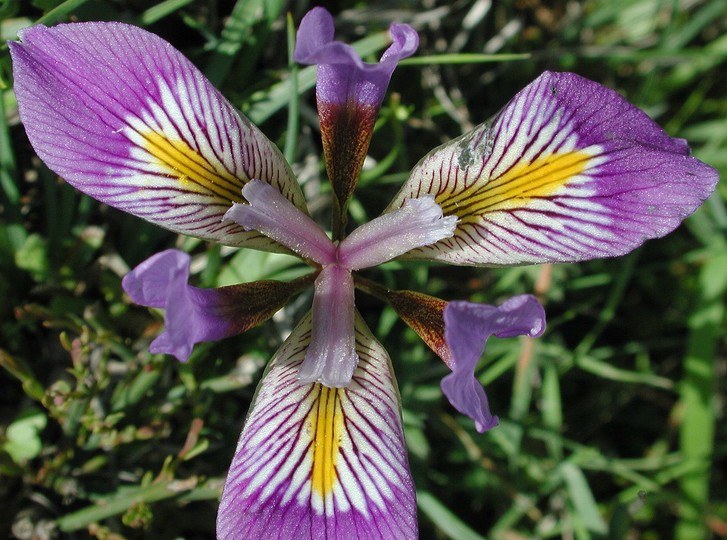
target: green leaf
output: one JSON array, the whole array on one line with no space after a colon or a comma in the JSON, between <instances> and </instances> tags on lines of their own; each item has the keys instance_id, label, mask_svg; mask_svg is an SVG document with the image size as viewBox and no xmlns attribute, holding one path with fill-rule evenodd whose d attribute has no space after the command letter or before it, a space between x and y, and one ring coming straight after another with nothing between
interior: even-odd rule
<instances>
[{"instance_id":1,"label":"green leaf","mask_svg":"<svg viewBox=\"0 0 727 540\"><path fill-rule=\"evenodd\" d=\"M575 518L586 527L589 531L599 534L604 534L608 531L606 525L601 515L592 492L584 475L580 468L569 462L565 462L559 467L561 475L565 483L569 498L575 509L576 513Z\"/></svg>"},{"instance_id":2,"label":"green leaf","mask_svg":"<svg viewBox=\"0 0 727 540\"><path fill-rule=\"evenodd\" d=\"M25 241L19 250L15 253L15 262L19 269L25 270L30 273L35 280L39 282L44 281L48 274L48 257L46 240L38 234L31 234Z\"/></svg>"},{"instance_id":3,"label":"green leaf","mask_svg":"<svg viewBox=\"0 0 727 540\"><path fill-rule=\"evenodd\" d=\"M463 522L432 494L426 491L417 491L417 504L420 509L445 535L454 540L485 540L485 538L476 532Z\"/></svg>"},{"instance_id":4,"label":"green leaf","mask_svg":"<svg viewBox=\"0 0 727 540\"><path fill-rule=\"evenodd\" d=\"M166 499L187 498L198 500L215 499L220 496L221 480L212 478L198 485L197 479L193 477L187 480L174 480L156 483L146 486L123 487L107 497L98 500L95 504L59 518L56 523L61 531L67 532L79 530L91 524L112 516L119 515L140 504L147 504Z\"/></svg>"},{"instance_id":5,"label":"green leaf","mask_svg":"<svg viewBox=\"0 0 727 540\"><path fill-rule=\"evenodd\" d=\"M724 338L725 298L727 291L727 282L725 270L727 263L727 254L722 251L716 251L703 267L700 273L701 292L699 301L688 322L690 332L687 351L684 361L684 377L680 386L683 415L680 427L680 446L685 462L694 468L679 481L682 492L681 505L681 521L677 524L678 538L696 538L709 536L703 515L710 498L710 489L717 422L717 375L715 367L719 341Z\"/></svg>"},{"instance_id":6,"label":"green leaf","mask_svg":"<svg viewBox=\"0 0 727 540\"><path fill-rule=\"evenodd\" d=\"M38 456L43 446L39 433L47 426L47 418L43 411L35 408L25 410L15 421L13 421L8 427L5 434L6 439L2 447L12 458L16 463L20 464Z\"/></svg>"},{"instance_id":7,"label":"green leaf","mask_svg":"<svg viewBox=\"0 0 727 540\"><path fill-rule=\"evenodd\" d=\"M42 384L38 381L30 366L25 361L18 357L7 354L4 350L0 349L0 367L4 368L14 376L21 381L23 389L28 396L38 401L42 400L45 394L45 389Z\"/></svg>"},{"instance_id":8,"label":"green leaf","mask_svg":"<svg viewBox=\"0 0 727 540\"><path fill-rule=\"evenodd\" d=\"M142 26L147 26L156 22L163 18L168 16L185 6L193 2L195 0L166 0L151 7L144 11L140 17L139 22Z\"/></svg>"},{"instance_id":9,"label":"green leaf","mask_svg":"<svg viewBox=\"0 0 727 540\"><path fill-rule=\"evenodd\" d=\"M52 2L59 5L47 12L44 16L37 20L37 24L53 25L54 24L66 20L71 14L90 0L67 0L62 3L56 2Z\"/></svg>"}]
</instances>

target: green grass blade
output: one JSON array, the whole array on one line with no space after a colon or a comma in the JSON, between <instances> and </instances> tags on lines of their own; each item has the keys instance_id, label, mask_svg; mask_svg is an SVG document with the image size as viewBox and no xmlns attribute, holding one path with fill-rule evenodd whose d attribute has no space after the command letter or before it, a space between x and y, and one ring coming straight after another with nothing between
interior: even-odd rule
<instances>
[{"instance_id":1,"label":"green grass blade","mask_svg":"<svg viewBox=\"0 0 727 540\"><path fill-rule=\"evenodd\" d=\"M399 66L443 65L470 64L487 63L510 62L530 59L532 55L530 53L516 54L489 54L460 53L456 54L448 54L425 56L416 56L405 59L399 62Z\"/></svg>"},{"instance_id":2,"label":"green grass blade","mask_svg":"<svg viewBox=\"0 0 727 540\"><path fill-rule=\"evenodd\" d=\"M426 491L417 491L417 504L421 511L448 537L454 540L485 540L485 538L477 533L464 523L433 495Z\"/></svg>"},{"instance_id":3,"label":"green grass blade","mask_svg":"<svg viewBox=\"0 0 727 540\"><path fill-rule=\"evenodd\" d=\"M56 23L61 22L68 18L70 14L77 10L90 0L67 0L41 17L36 22L36 24L52 25Z\"/></svg>"},{"instance_id":4,"label":"green grass blade","mask_svg":"<svg viewBox=\"0 0 727 540\"><path fill-rule=\"evenodd\" d=\"M278 0L239 0L235 4L230 15L225 23L220 40L216 45L204 71L206 76L218 87L226 80L234 63L240 58L235 67L235 76L237 80L249 80L256 62L270 32L271 25L279 16L282 10L282 2ZM239 54L244 50L245 55Z\"/></svg>"},{"instance_id":5,"label":"green grass blade","mask_svg":"<svg viewBox=\"0 0 727 540\"><path fill-rule=\"evenodd\" d=\"M0 254L4 251L13 252L19 250L26 240L27 232L21 225L20 202L20 192L16 184L17 172L5 107L4 95L0 94L0 205L2 205L3 215L0 221Z\"/></svg>"},{"instance_id":6,"label":"green grass blade","mask_svg":"<svg viewBox=\"0 0 727 540\"><path fill-rule=\"evenodd\" d=\"M147 26L157 22L162 19L172 14L176 11L192 3L195 0L166 0L149 8L140 15L139 20L139 24L143 26Z\"/></svg>"},{"instance_id":7,"label":"green grass blade","mask_svg":"<svg viewBox=\"0 0 727 540\"><path fill-rule=\"evenodd\" d=\"M287 161L291 164L295 159L297 148L299 125L300 96L298 85L298 66L294 59L295 40L296 32L293 20L292 15L288 13L287 22L288 64L290 71L291 92L288 107L288 116L284 150L284 155Z\"/></svg>"},{"instance_id":8,"label":"green grass blade","mask_svg":"<svg viewBox=\"0 0 727 540\"><path fill-rule=\"evenodd\" d=\"M697 307L688 322L690 333L684 368L685 373L681 386L681 395L683 414L680 430L680 446L686 465L693 465L693 469L681 478L680 487L682 492L681 519L676 530L676 539L707 538L709 534L703 517L709 500L709 489L714 451L716 382L715 359L718 341L724 334L723 322L725 315L725 296L727 292L727 254L723 249L715 250L715 254L703 267L700 274L701 293Z\"/></svg>"},{"instance_id":9,"label":"green grass blade","mask_svg":"<svg viewBox=\"0 0 727 540\"><path fill-rule=\"evenodd\" d=\"M64 532L70 532L82 529L91 524L112 516L119 515L140 504L146 504L167 499L181 498L186 495L191 500L200 500L206 498L218 498L221 482L217 479L209 479L197 487L194 482L179 480L164 481L145 486L140 486L121 489L107 498L99 499L95 504L59 518L56 522L60 530ZM196 491L200 491L197 496L193 495Z\"/></svg>"},{"instance_id":10,"label":"green grass blade","mask_svg":"<svg viewBox=\"0 0 727 540\"><path fill-rule=\"evenodd\" d=\"M606 534L606 525L600 513L593 494L583 473L580 468L571 463L567 462L560 465L560 473L566 485L570 500L575 509L577 521L580 521L584 527L592 533L601 534Z\"/></svg>"}]
</instances>

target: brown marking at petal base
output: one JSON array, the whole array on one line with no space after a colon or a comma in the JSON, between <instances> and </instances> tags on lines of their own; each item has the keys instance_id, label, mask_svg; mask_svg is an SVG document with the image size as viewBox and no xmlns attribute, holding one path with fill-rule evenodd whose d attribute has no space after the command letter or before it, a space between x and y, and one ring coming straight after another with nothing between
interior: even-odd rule
<instances>
[{"instance_id":1,"label":"brown marking at petal base","mask_svg":"<svg viewBox=\"0 0 727 540\"><path fill-rule=\"evenodd\" d=\"M229 321L235 333L242 333L260 324L270 318L280 309L287 304L290 298L295 294L311 285L318 273L315 272L289 282L284 282L272 280L265 280L223 287L215 289L219 294L212 296L201 296L200 300L206 303L206 308L221 318Z\"/></svg>"},{"instance_id":2,"label":"brown marking at petal base","mask_svg":"<svg viewBox=\"0 0 727 540\"><path fill-rule=\"evenodd\" d=\"M371 139L376 118L379 108L375 106L356 103L335 104L318 102L318 109L327 173L339 204L340 211L345 212L346 204L356 186Z\"/></svg>"},{"instance_id":3,"label":"brown marking at petal base","mask_svg":"<svg viewBox=\"0 0 727 540\"><path fill-rule=\"evenodd\" d=\"M415 331L430 348L449 366L451 362L451 352L445 340L444 312L447 302L438 298L412 291L388 291L386 296L391 305L406 324Z\"/></svg>"}]
</instances>

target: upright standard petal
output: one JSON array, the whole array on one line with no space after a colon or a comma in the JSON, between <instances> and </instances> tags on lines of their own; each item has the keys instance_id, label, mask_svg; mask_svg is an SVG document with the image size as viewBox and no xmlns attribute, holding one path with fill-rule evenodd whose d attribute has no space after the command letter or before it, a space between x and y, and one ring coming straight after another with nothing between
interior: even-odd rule
<instances>
[{"instance_id":1,"label":"upright standard petal","mask_svg":"<svg viewBox=\"0 0 727 540\"><path fill-rule=\"evenodd\" d=\"M355 187L369 146L376 118L394 69L400 60L412 55L418 47L418 33L408 25L393 24L390 29L393 43L385 52L378 64L365 64L351 46L334 40L334 29L333 18L325 9L318 7L308 12L301 22L298 32L294 57L297 62L318 65L316 90L318 110L327 171L339 206L338 212L344 213L347 202ZM334 235L337 239L341 236L334 231ZM341 214L341 221L346 222Z\"/></svg>"},{"instance_id":2,"label":"upright standard petal","mask_svg":"<svg viewBox=\"0 0 727 540\"><path fill-rule=\"evenodd\" d=\"M498 418L491 414L487 398L483 388L474 375L476 365L484 350L487 341L491 335L503 338L524 335L532 337L540 336L545 331L545 315L542 307L535 297L528 295L522 295L511 298L498 306L478 304L461 301L449 302L444 310L445 338L451 354L448 365L453 372L442 380L441 386L444 393L454 407L460 412L473 418L477 430L481 433L498 425Z\"/></svg>"},{"instance_id":3,"label":"upright standard petal","mask_svg":"<svg viewBox=\"0 0 727 540\"><path fill-rule=\"evenodd\" d=\"M150 345L150 352L171 354L184 362L189 358L194 344L204 341L212 341L239 334L268 319L285 304L292 295L306 287L313 281L314 274L289 282L261 281L213 289L202 289L187 285L191 257L186 253L171 249L157 254L144 261L123 278L122 286L136 304L165 309L165 330Z\"/></svg>"},{"instance_id":4,"label":"upright standard petal","mask_svg":"<svg viewBox=\"0 0 727 540\"><path fill-rule=\"evenodd\" d=\"M332 16L324 8L315 7L305 15L299 27L294 57L297 62L318 65L318 76L316 88L318 98L322 103L343 105L350 104L369 105L378 108L381 104L392 74L399 61L412 55L418 47L418 35L414 29L404 24L392 24L390 30L393 43L383 54L378 64L368 64L363 62L356 51L349 45L334 41L334 24Z\"/></svg>"},{"instance_id":5,"label":"upright standard petal","mask_svg":"<svg viewBox=\"0 0 727 540\"><path fill-rule=\"evenodd\" d=\"M625 254L648 240L669 233L713 191L719 176L714 169L688 155L689 149L684 140L670 138L658 125L614 91L571 73L545 73L515 96L492 121L429 153L413 170L410 177L387 211L400 207L406 199L432 193L446 215L456 215L460 221L453 237L406 254L408 258L439 260L455 264L480 265L513 265L526 263L575 261Z\"/></svg>"},{"instance_id":6,"label":"upright standard petal","mask_svg":"<svg viewBox=\"0 0 727 540\"><path fill-rule=\"evenodd\" d=\"M399 398L387 353L371 334L359 315L356 319L356 346L360 361L348 388L329 388L318 383L299 384L298 372L310 340L311 318L309 313L276 354L260 385L232 462L223 492L217 520L217 537L222 540L262 538L273 540L315 540L323 538L351 538L412 540L417 538L416 507L413 483L409 471L399 409Z\"/></svg>"},{"instance_id":7,"label":"upright standard petal","mask_svg":"<svg viewBox=\"0 0 727 540\"><path fill-rule=\"evenodd\" d=\"M275 244L255 231L245 232L236 224L220 220L233 201L241 201L241 189L252 177L273 185L299 208L305 210L304 199L290 169L278 149L260 131L236 110L189 61L164 40L139 28L119 23L72 23L49 28L37 25L19 32L23 43L10 43L15 85L21 119L37 153L50 168L78 189L103 202L174 231L231 245L276 249Z\"/></svg>"}]
</instances>

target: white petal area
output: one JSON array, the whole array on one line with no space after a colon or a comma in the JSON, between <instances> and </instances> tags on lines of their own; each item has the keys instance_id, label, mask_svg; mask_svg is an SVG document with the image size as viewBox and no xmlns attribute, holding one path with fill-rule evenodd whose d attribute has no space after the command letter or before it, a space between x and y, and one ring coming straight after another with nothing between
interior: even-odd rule
<instances>
[{"instance_id":1,"label":"white petal area","mask_svg":"<svg viewBox=\"0 0 727 540\"><path fill-rule=\"evenodd\" d=\"M298 372L310 339L312 317L308 313L274 357L260 385L236 451L225 486L218 515L218 538L314 539L325 538L417 539L416 505L401 425L398 394L387 353L371 334L360 316L356 314L356 346L360 361L348 388L329 388L318 383L302 384L298 382Z\"/></svg>"}]
</instances>

